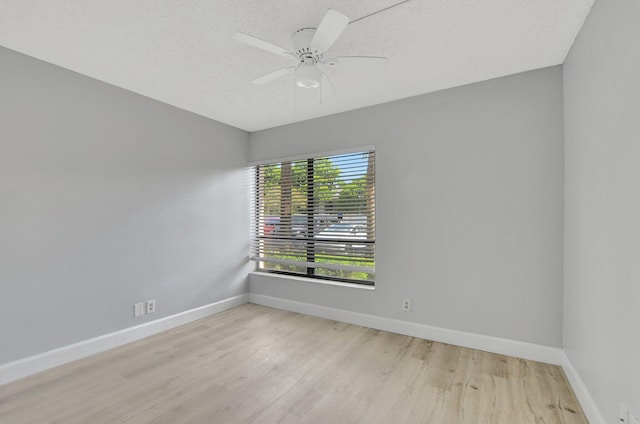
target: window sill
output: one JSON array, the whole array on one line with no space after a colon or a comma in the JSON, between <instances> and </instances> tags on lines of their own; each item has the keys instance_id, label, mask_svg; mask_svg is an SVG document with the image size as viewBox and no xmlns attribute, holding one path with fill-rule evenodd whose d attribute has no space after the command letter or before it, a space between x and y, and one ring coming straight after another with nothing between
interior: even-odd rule
<instances>
[{"instance_id":1,"label":"window sill","mask_svg":"<svg viewBox=\"0 0 640 424\"><path fill-rule=\"evenodd\" d=\"M368 286L359 284L335 281L310 278L300 276L288 275L284 274L280 274L258 271L253 271L249 274L263 277L292 280L308 283L312 283L324 285L337 286L371 291L375 291L375 286Z\"/></svg>"}]
</instances>

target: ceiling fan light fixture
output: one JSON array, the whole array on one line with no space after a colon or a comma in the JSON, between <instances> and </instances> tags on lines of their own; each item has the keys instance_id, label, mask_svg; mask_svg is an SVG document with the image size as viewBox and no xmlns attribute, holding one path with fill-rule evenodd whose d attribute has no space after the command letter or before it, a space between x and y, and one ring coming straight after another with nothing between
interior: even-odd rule
<instances>
[{"instance_id":1,"label":"ceiling fan light fixture","mask_svg":"<svg viewBox=\"0 0 640 424\"><path fill-rule=\"evenodd\" d=\"M299 87L306 88L318 88L322 77L322 73L318 67L314 64L301 64L296 73L296 83Z\"/></svg>"}]
</instances>

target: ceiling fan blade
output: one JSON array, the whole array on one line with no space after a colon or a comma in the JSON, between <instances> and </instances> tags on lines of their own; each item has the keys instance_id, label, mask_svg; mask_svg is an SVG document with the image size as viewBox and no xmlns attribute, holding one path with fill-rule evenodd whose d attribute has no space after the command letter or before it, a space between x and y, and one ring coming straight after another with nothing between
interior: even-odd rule
<instances>
[{"instance_id":1,"label":"ceiling fan blade","mask_svg":"<svg viewBox=\"0 0 640 424\"><path fill-rule=\"evenodd\" d=\"M322 71L323 75L328 77L328 75L331 71L332 67L328 63L320 61L315 65ZM334 67L337 65L333 65Z\"/></svg>"},{"instance_id":2,"label":"ceiling fan blade","mask_svg":"<svg viewBox=\"0 0 640 424\"><path fill-rule=\"evenodd\" d=\"M321 48L323 52L326 52L334 43L344 30L349 23L350 19L340 12L330 8L326 13L319 25L311 41L311 47L317 47Z\"/></svg>"},{"instance_id":3,"label":"ceiling fan blade","mask_svg":"<svg viewBox=\"0 0 640 424\"><path fill-rule=\"evenodd\" d=\"M335 87L331 79L326 71L327 67L325 66L320 66L323 64L317 63L322 73L321 79L320 90L320 104L324 103L325 100L329 99L336 94Z\"/></svg>"},{"instance_id":4,"label":"ceiling fan blade","mask_svg":"<svg viewBox=\"0 0 640 424\"><path fill-rule=\"evenodd\" d=\"M246 34L238 32L232 36L235 40L249 45L272 53L284 56L296 56L291 52L281 47L275 45L266 41L260 39Z\"/></svg>"},{"instance_id":5,"label":"ceiling fan blade","mask_svg":"<svg viewBox=\"0 0 640 424\"><path fill-rule=\"evenodd\" d=\"M323 73L321 80L321 87L320 85L321 91L321 99L320 97L321 104L323 99L331 96L336 94L336 91L334 86L331 80L326 73ZM326 87L330 88L330 90L329 91Z\"/></svg>"},{"instance_id":6,"label":"ceiling fan blade","mask_svg":"<svg viewBox=\"0 0 640 424\"><path fill-rule=\"evenodd\" d=\"M338 67L343 64L348 65L354 64L357 65L366 65L387 63L389 57L363 56L342 56L326 60L324 63L330 67Z\"/></svg>"},{"instance_id":7,"label":"ceiling fan blade","mask_svg":"<svg viewBox=\"0 0 640 424\"><path fill-rule=\"evenodd\" d=\"M286 68L283 68L265 75L256 79L251 82L254 84L264 84L285 76L294 72L297 67L290 67Z\"/></svg>"}]
</instances>

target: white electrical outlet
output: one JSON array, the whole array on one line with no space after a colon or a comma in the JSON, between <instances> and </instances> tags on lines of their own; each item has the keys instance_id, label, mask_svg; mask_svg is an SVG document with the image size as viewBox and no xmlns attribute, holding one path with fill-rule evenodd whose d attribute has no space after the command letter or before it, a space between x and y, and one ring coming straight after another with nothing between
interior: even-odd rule
<instances>
[{"instance_id":1,"label":"white electrical outlet","mask_svg":"<svg viewBox=\"0 0 640 424\"><path fill-rule=\"evenodd\" d=\"M411 300L409 299L403 299L402 302L402 307L403 311L411 311Z\"/></svg>"},{"instance_id":2,"label":"white electrical outlet","mask_svg":"<svg viewBox=\"0 0 640 424\"><path fill-rule=\"evenodd\" d=\"M154 300L148 300L146 303L146 313L149 314L154 313L156 310L156 301Z\"/></svg>"},{"instance_id":3,"label":"white electrical outlet","mask_svg":"<svg viewBox=\"0 0 640 424\"><path fill-rule=\"evenodd\" d=\"M138 303L134 304L134 317L138 317L143 315L144 313L144 304L142 303Z\"/></svg>"}]
</instances>

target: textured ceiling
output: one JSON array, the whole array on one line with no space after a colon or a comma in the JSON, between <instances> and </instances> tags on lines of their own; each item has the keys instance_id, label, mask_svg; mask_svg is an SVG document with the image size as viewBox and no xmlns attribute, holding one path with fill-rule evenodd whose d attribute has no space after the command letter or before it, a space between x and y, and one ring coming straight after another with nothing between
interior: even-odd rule
<instances>
[{"instance_id":1,"label":"textured ceiling","mask_svg":"<svg viewBox=\"0 0 640 424\"><path fill-rule=\"evenodd\" d=\"M250 47L231 39L235 31L250 34L286 48L291 48L291 34L299 28L316 27L329 7L338 10L353 20L398 2L393 0L340 1L318 0L276 0L272 1L226 0L0 0L0 45L132 91L249 131L254 131L515 73L562 63L585 19L594 0L414 0L349 25L326 56L353 55L389 56L389 63L384 66L355 70L344 67L333 70L331 77L337 92L320 100L317 90L296 89L292 75L265 85L253 85L249 81L281 67L293 65L292 60Z\"/></svg>"}]
</instances>

